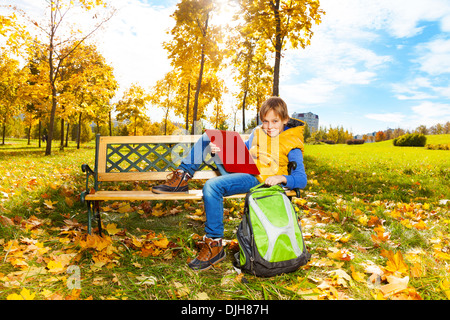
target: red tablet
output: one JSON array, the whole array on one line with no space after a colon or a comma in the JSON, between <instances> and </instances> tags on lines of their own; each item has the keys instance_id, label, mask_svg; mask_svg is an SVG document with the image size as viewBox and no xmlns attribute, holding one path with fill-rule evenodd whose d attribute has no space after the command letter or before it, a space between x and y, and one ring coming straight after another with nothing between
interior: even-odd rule
<instances>
[{"instance_id":1,"label":"red tablet","mask_svg":"<svg viewBox=\"0 0 450 320\"><path fill-rule=\"evenodd\" d=\"M232 131L216 130L210 129L212 130L206 130L206 133L210 139L210 141L219 147L221 151L216 154L221 160L227 172L243 173L247 173L255 175L259 175L260 173L247 148L239 133Z\"/></svg>"}]
</instances>

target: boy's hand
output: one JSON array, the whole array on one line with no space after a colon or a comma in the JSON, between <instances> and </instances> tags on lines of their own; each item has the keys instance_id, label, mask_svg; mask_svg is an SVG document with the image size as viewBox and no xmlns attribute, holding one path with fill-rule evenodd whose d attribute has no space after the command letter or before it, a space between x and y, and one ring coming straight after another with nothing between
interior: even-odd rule
<instances>
[{"instance_id":1,"label":"boy's hand","mask_svg":"<svg viewBox=\"0 0 450 320\"><path fill-rule=\"evenodd\" d=\"M276 176L272 176L267 178L264 183L266 184L264 185L273 186L282 183L287 183L286 177L285 177L282 175L278 175Z\"/></svg>"},{"instance_id":2,"label":"boy's hand","mask_svg":"<svg viewBox=\"0 0 450 320\"><path fill-rule=\"evenodd\" d=\"M214 154L220 152L220 148L216 145L214 143L210 142L209 147L210 145L211 153Z\"/></svg>"}]
</instances>

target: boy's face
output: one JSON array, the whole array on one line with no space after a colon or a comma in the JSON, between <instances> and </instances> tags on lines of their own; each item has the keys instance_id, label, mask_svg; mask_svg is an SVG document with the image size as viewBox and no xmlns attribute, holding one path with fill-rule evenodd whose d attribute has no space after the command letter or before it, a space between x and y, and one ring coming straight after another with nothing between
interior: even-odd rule
<instances>
[{"instance_id":1,"label":"boy's face","mask_svg":"<svg viewBox=\"0 0 450 320\"><path fill-rule=\"evenodd\" d=\"M288 121L288 119L284 120L281 119L278 114L276 114L273 110L269 110L264 117L262 121L262 127L265 132L271 137L275 137L276 136L282 132L284 128L284 126Z\"/></svg>"}]
</instances>

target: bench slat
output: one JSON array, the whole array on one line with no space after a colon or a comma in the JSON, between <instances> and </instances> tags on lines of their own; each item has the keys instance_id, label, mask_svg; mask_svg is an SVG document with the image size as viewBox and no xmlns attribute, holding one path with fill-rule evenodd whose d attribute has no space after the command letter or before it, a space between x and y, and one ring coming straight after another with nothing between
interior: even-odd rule
<instances>
[{"instance_id":1,"label":"bench slat","mask_svg":"<svg viewBox=\"0 0 450 320\"><path fill-rule=\"evenodd\" d=\"M139 200L143 201L158 200L202 200L202 190L189 190L189 193L160 194L153 193L152 191L98 191L95 193L86 195L85 199L88 201L98 201L121 200L132 201ZM243 198L247 194L237 194L230 196L225 198ZM295 196L296 194L294 190L289 190L285 192L289 196Z\"/></svg>"},{"instance_id":2,"label":"bench slat","mask_svg":"<svg viewBox=\"0 0 450 320\"><path fill-rule=\"evenodd\" d=\"M157 172L156 170L151 172L133 172L111 173L98 173L98 181L146 181L165 180L170 171ZM203 171L197 171L194 175L193 179L209 179L217 176L217 172L210 170Z\"/></svg>"},{"instance_id":3,"label":"bench slat","mask_svg":"<svg viewBox=\"0 0 450 320\"><path fill-rule=\"evenodd\" d=\"M154 144L163 143L176 143L174 144L183 143L195 143L202 135L166 135L168 136L160 135L156 136L104 136L100 137L100 143L109 144L119 144L124 143L122 144L145 143L156 143Z\"/></svg>"}]
</instances>

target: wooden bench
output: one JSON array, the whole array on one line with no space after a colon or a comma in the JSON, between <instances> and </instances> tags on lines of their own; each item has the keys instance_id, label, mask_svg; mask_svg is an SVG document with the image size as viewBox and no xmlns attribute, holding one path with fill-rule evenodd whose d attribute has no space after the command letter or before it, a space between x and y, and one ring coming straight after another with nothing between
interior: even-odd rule
<instances>
[{"instance_id":1,"label":"wooden bench","mask_svg":"<svg viewBox=\"0 0 450 320\"><path fill-rule=\"evenodd\" d=\"M81 193L81 201L87 204L88 224L88 233L91 234L93 220L97 220L99 231L101 235L101 219L99 202L104 201L141 201L164 200L202 200L202 190L191 190L187 193L169 194L158 194L151 191L116 190L116 191L101 190L100 185L104 182L148 181L165 180L168 174L178 166L180 162L188 153L190 149L197 140L201 138L201 135L138 136L104 136L96 135L95 164L93 170L86 164L81 165L82 171L86 173L86 190ZM195 174L192 179L205 180L219 175L211 158L207 157L199 170ZM286 192L289 197L295 196L299 197L299 190L287 190ZM246 194L236 194L226 198L243 198ZM244 141L248 139L248 135L241 135ZM88 183L93 179L93 187Z\"/></svg>"}]
</instances>

